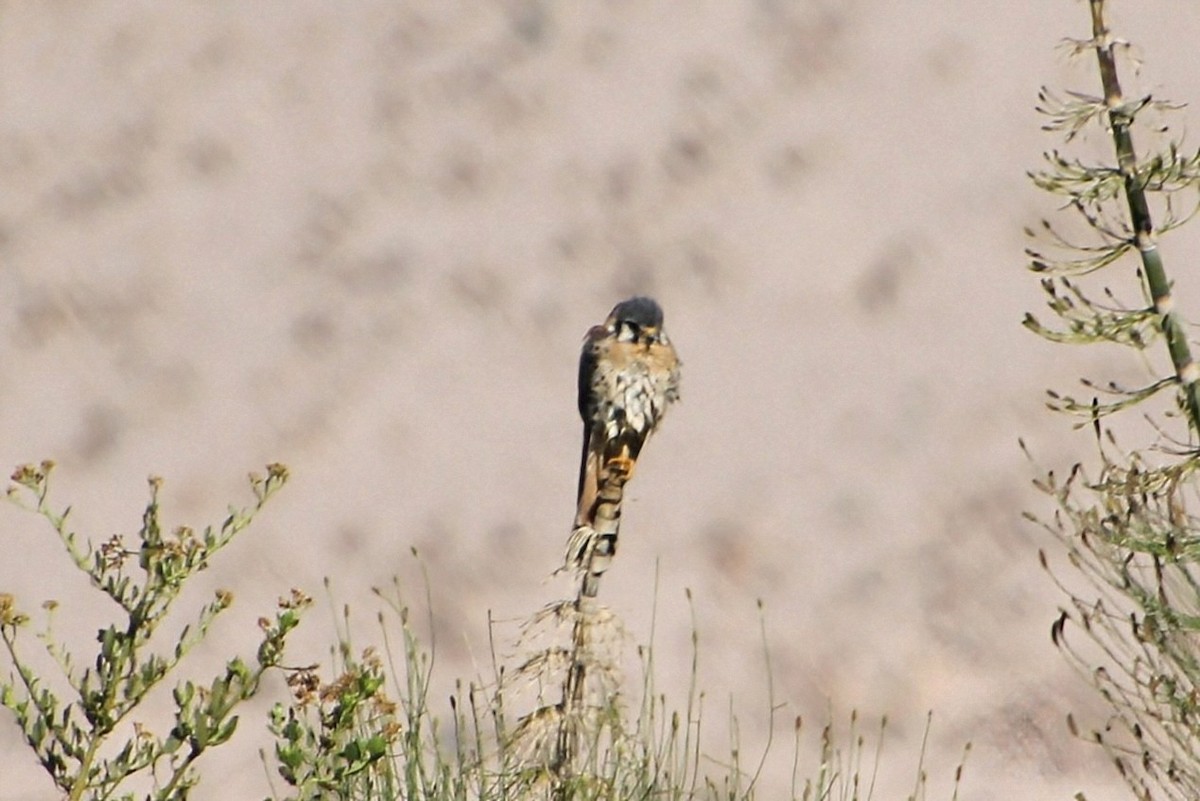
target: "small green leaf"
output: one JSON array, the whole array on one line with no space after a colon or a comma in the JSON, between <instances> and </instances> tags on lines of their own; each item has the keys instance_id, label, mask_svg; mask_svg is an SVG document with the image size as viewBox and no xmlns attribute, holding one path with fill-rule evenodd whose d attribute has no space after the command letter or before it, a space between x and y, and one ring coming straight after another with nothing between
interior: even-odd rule
<instances>
[{"instance_id":1,"label":"small green leaf","mask_svg":"<svg viewBox=\"0 0 1200 801\"><path fill-rule=\"evenodd\" d=\"M227 741L234 733L237 727L238 721L238 716L233 716L216 730L210 739L209 745L214 746L219 745Z\"/></svg>"}]
</instances>

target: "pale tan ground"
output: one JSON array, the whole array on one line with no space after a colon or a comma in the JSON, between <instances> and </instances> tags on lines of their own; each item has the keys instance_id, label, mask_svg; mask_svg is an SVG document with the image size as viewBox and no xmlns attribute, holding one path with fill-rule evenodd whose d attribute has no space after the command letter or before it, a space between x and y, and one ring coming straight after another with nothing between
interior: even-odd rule
<instances>
[{"instance_id":1,"label":"pale tan ground","mask_svg":"<svg viewBox=\"0 0 1200 801\"><path fill-rule=\"evenodd\" d=\"M548 581L571 521L580 432L573 398L578 341L615 301L635 291L658 296L685 364L684 400L646 451L628 501L621 552L601 591L639 642L647 640L656 587L660 683L681 703L691 655L686 587L693 591L709 730L720 736L731 695L749 753L758 753L767 705L756 599L764 601L782 745L769 762L765 798L784 797L791 720L891 715L877 799L908 792L926 710L933 709L930 798L945 798L961 744L974 740L961 797L978 801L1126 797L1097 752L1067 738L1065 713L1089 714L1090 694L1053 651L1048 632L1060 598L1036 563L1048 540L1019 517L1040 505L1016 439L1023 435L1050 465L1085 455L1089 440L1043 410L1041 390L1106 366L1096 355L1042 344L1017 324L1041 299L1023 264L1023 228L1054 208L1023 176L1053 142L1031 109L1041 83L1095 91L1090 70L1067 66L1056 42L1086 33L1086 4L863 0L655 3L444 2L0 3L0 433L0 464L56 458L56 499L74 505L77 528L98 537L136 529L147 474L164 475L168 519L200 526L247 497L242 476L272 459L288 463L294 482L184 601L227 586L239 599L203 658L250 652L256 618L292 585L319 596L323 576L358 613L361 644L374 640L372 587L399 573L423 616L417 546L432 584L440 710L454 677L488 673L487 610L508 643L519 620L563 589ZM37 520L0 507L0 587L34 608L46 596L63 602L62 629L88 645L103 613ZM1146 88L1200 99L1194 56L1200 13L1183 3L1117 3L1117 23L1148 55ZM243 717L243 744L233 762L213 762L199 799L261 798L268 790L252 746L262 743L262 705ZM54 798L6 714L0 729L0 800ZM294 662L323 660L332 617L321 600L294 652ZM1199 248L1183 235L1166 243L1166 258L1190 264Z\"/></svg>"}]
</instances>

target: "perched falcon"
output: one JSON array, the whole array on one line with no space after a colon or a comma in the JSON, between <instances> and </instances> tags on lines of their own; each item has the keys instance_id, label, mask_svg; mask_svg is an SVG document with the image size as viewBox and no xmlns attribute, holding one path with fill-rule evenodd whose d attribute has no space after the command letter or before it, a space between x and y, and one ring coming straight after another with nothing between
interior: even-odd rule
<instances>
[{"instance_id":1,"label":"perched falcon","mask_svg":"<svg viewBox=\"0 0 1200 801\"><path fill-rule=\"evenodd\" d=\"M583 448L577 499L576 528L593 525L598 501L599 483L605 468L622 473L622 483L631 477L639 454L647 438L660 422L668 406L679 398L680 363L663 327L663 312L657 302L647 297L634 297L617 304L602 325L593 327L585 338L580 361L578 393L578 408L584 424Z\"/></svg>"}]
</instances>

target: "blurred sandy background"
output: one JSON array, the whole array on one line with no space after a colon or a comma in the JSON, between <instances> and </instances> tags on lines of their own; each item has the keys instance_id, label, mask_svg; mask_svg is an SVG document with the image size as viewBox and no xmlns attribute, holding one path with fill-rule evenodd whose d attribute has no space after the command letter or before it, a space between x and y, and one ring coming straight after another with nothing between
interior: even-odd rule
<instances>
[{"instance_id":1,"label":"blurred sandy background","mask_svg":"<svg viewBox=\"0 0 1200 801\"><path fill-rule=\"evenodd\" d=\"M962 743L973 739L963 799L1125 798L1100 755L1066 736L1065 713L1091 710L1089 691L1061 665L1047 634L1060 598L1037 566L1036 548L1050 543L1018 515L1040 504L1016 440L1023 435L1048 464L1085 454L1089 439L1043 411L1040 393L1101 365L1095 355L1042 344L1017 325L1040 295L1023 266L1023 228L1054 209L1024 178L1054 144L1031 109L1041 83L1095 91L1090 70L1066 64L1057 41L1087 34L1087 4L912 0L643 2L130 3L0 1L0 465L56 458L56 499L74 505L77 528L98 538L137 529L148 474L164 475L167 520L201 526L249 499L243 475L274 459L290 465L295 479L184 601L227 586L238 599L201 657L251 653L256 618L293 585L319 596L292 661L320 661L331 631L321 578L355 609L365 644L378 605L368 590L399 574L414 605L425 614L414 545L431 580L441 709L452 678L484 672L489 609L506 643L520 620L563 588L548 580L571 522L580 433L573 394L579 339L616 301L636 291L657 296L685 364L683 398L645 454L627 505L621 552L601 591L639 643L648 639L656 578L660 687L682 687L690 661L687 587L694 592L713 756L720 757L729 697L739 712L746 754L762 744L766 705L756 599L764 600L783 744L770 761L766 798L787 788L789 720L802 713L814 734L828 714L891 715L877 798L908 792L926 710L934 710L930 798L945 798ZM102 615L43 525L10 507L0 507L0 587L33 609L46 596L64 603L63 629L89 644ZM1200 12L1187 3L1117 3L1115 24L1148 53L1146 88L1200 99L1192 45L1200 36ZM197 798L261 798L268 790L252 744L263 744L263 704L243 717L239 752L210 764ZM0 729L0 800L55 798L6 714ZM1179 235L1164 253L1197 252Z\"/></svg>"}]
</instances>

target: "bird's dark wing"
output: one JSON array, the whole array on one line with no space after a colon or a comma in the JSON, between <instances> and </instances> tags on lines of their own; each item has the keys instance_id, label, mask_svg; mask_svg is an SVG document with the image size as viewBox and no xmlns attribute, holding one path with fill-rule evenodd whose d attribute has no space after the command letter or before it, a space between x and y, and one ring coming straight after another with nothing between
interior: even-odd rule
<instances>
[{"instance_id":1,"label":"bird's dark wing","mask_svg":"<svg viewBox=\"0 0 1200 801\"><path fill-rule=\"evenodd\" d=\"M584 423L590 425L593 419L596 403L593 393L594 375L598 365L600 345L608 333L604 326L593 326L585 337L581 351L578 375L578 411Z\"/></svg>"},{"instance_id":2,"label":"bird's dark wing","mask_svg":"<svg viewBox=\"0 0 1200 801\"><path fill-rule=\"evenodd\" d=\"M577 499L577 512L574 526L593 525L592 517L599 491L599 473L601 457L602 443L596 442L593 427L585 426L584 431Z\"/></svg>"},{"instance_id":3,"label":"bird's dark wing","mask_svg":"<svg viewBox=\"0 0 1200 801\"><path fill-rule=\"evenodd\" d=\"M583 423L583 437L581 461L577 494L577 510L576 525L586 522L598 490L598 474L601 443L593 441L596 429L595 418L598 403L595 397L594 378L598 365L602 343L609 333L604 326L594 326L586 336L581 351L578 378L578 410Z\"/></svg>"}]
</instances>

